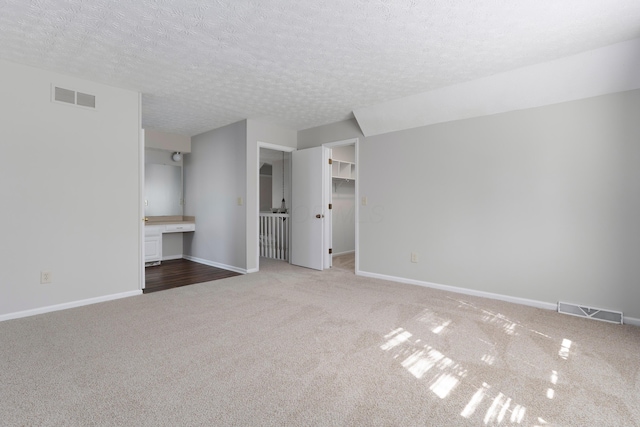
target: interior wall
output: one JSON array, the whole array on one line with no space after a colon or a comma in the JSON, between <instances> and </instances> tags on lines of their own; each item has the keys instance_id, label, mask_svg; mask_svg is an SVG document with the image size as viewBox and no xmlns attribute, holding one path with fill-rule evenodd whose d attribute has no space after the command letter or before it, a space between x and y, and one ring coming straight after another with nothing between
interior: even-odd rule
<instances>
[{"instance_id":1,"label":"interior wall","mask_svg":"<svg viewBox=\"0 0 640 427\"><path fill-rule=\"evenodd\" d=\"M259 209L258 200L259 193L258 182L258 142L268 143L283 146L297 148L297 132L277 125L250 119L246 120L246 161L245 165L246 175L246 232L244 235L246 239L246 263L248 272L254 272L258 270L259 257L258 256L258 213Z\"/></svg>"},{"instance_id":2,"label":"interior wall","mask_svg":"<svg viewBox=\"0 0 640 427\"><path fill-rule=\"evenodd\" d=\"M183 166L183 159L177 162L173 160L171 156L174 152L169 150L150 148L145 148L145 164L147 163L169 165L174 165Z\"/></svg>"},{"instance_id":3,"label":"interior wall","mask_svg":"<svg viewBox=\"0 0 640 427\"><path fill-rule=\"evenodd\" d=\"M355 118L343 121L299 131L297 134L298 145L298 149L310 148L327 143L357 138L363 139L364 137Z\"/></svg>"},{"instance_id":4,"label":"interior wall","mask_svg":"<svg viewBox=\"0 0 640 427\"><path fill-rule=\"evenodd\" d=\"M272 184L272 208L281 208L283 196L283 173L284 175L284 189L285 207L290 210L291 206L291 153L284 153L284 162L281 160L277 160L273 162L272 175L273 179Z\"/></svg>"},{"instance_id":5,"label":"interior wall","mask_svg":"<svg viewBox=\"0 0 640 427\"><path fill-rule=\"evenodd\" d=\"M332 190L332 202L333 206L332 213L332 246L334 255L351 252L355 251L355 180L347 181L339 179L334 179L332 183L334 188Z\"/></svg>"},{"instance_id":6,"label":"interior wall","mask_svg":"<svg viewBox=\"0 0 640 427\"><path fill-rule=\"evenodd\" d=\"M162 236L162 259L164 260L179 259L183 257L184 251L184 237L183 235L188 233L164 233Z\"/></svg>"},{"instance_id":7,"label":"interior wall","mask_svg":"<svg viewBox=\"0 0 640 427\"><path fill-rule=\"evenodd\" d=\"M186 153L191 152L191 140L190 136L174 134L158 131L151 129L145 129L145 147L163 150L167 150L171 152L179 152Z\"/></svg>"},{"instance_id":8,"label":"interior wall","mask_svg":"<svg viewBox=\"0 0 640 427\"><path fill-rule=\"evenodd\" d=\"M260 175L259 179L260 181L260 212L270 212L272 208L272 176L268 175Z\"/></svg>"},{"instance_id":9,"label":"interior wall","mask_svg":"<svg viewBox=\"0 0 640 427\"><path fill-rule=\"evenodd\" d=\"M186 233L183 238L185 255L241 270L246 269L246 212L244 204L246 199L246 121L242 121L192 137L191 144L192 153L184 155L185 216L196 216L196 232Z\"/></svg>"},{"instance_id":10,"label":"interior wall","mask_svg":"<svg viewBox=\"0 0 640 427\"><path fill-rule=\"evenodd\" d=\"M361 207L360 228L360 266L363 271L553 303L564 301L623 311L626 316L640 318L640 288L636 285L640 272L640 167L640 119L640 91L635 90L543 107L441 124L366 138L360 149L360 191L369 203ZM411 252L418 253L419 263L410 263Z\"/></svg>"},{"instance_id":11,"label":"interior wall","mask_svg":"<svg viewBox=\"0 0 640 427\"><path fill-rule=\"evenodd\" d=\"M0 316L95 298L138 293L140 288L141 265L140 250L141 220L139 186L140 157L139 150L139 102L137 93L91 82L31 67L0 61L0 118L0 140L6 161L0 169L0 196L2 203L0 218L5 225L0 246L0 257L5 261L0 271ZM51 101L51 84L96 95L96 110ZM40 273L44 270L52 272L52 284L40 284ZM118 268L99 268L107 264Z\"/></svg>"},{"instance_id":12,"label":"interior wall","mask_svg":"<svg viewBox=\"0 0 640 427\"><path fill-rule=\"evenodd\" d=\"M549 105L613 93L640 89L640 37L572 55L507 71L460 83L355 109L353 113L365 135L370 136L417 127Z\"/></svg>"},{"instance_id":13,"label":"interior wall","mask_svg":"<svg viewBox=\"0 0 640 427\"><path fill-rule=\"evenodd\" d=\"M334 159L341 160L347 162L355 163L355 145L354 144L350 145L332 147L332 158Z\"/></svg>"}]
</instances>

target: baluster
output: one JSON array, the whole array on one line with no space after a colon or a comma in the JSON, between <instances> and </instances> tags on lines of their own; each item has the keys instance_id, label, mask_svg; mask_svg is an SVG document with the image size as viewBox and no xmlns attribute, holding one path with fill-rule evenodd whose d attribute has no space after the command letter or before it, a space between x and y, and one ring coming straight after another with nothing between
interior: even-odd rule
<instances>
[{"instance_id":1,"label":"baluster","mask_svg":"<svg viewBox=\"0 0 640 427\"><path fill-rule=\"evenodd\" d=\"M264 229L263 225L264 221L264 216L260 215L259 228L259 232L260 240L259 242L260 256L264 256Z\"/></svg>"},{"instance_id":2,"label":"baluster","mask_svg":"<svg viewBox=\"0 0 640 427\"><path fill-rule=\"evenodd\" d=\"M274 259L278 259L278 226L279 226L278 222L278 218L277 215L274 219Z\"/></svg>"},{"instance_id":3,"label":"baluster","mask_svg":"<svg viewBox=\"0 0 640 427\"><path fill-rule=\"evenodd\" d=\"M274 220L274 258L278 260L278 232L279 226L278 221L278 217L275 217Z\"/></svg>"},{"instance_id":4,"label":"baluster","mask_svg":"<svg viewBox=\"0 0 640 427\"><path fill-rule=\"evenodd\" d=\"M283 259L282 237L283 225L283 218L281 217L278 219L279 223L279 231L278 235L279 247L279 259Z\"/></svg>"},{"instance_id":5,"label":"baluster","mask_svg":"<svg viewBox=\"0 0 640 427\"><path fill-rule=\"evenodd\" d=\"M281 216L278 220L279 229L278 232L278 259L282 260L283 259L282 248L282 229L283 225L282 218Z\"/></svg>"},{"instance_id":6,"label":"baluster","mask_svg":"<svg viewBox=\"0 0 640 427\"><path fill-rule=\"evenodd\" d=\"M271 217L269 223L269 256L270 258L274 258L273 238L273 231L274 219L275 218Z\"/></svg>"},{"instance_id":7,"label":"baluster","mask_svg":"<svg viewBox=\"0 0 640 427\"><path fill-rule=\"evenodd\" d=\"M270 236L267 238L267 242L269 242L269 251L267 256L270 258L273 258L273 247L272 249L273 244L273 240L271 237L271 225L273 221L273 217L269 217L269 229L267 233Z\"/></svg>"}]
</instances>

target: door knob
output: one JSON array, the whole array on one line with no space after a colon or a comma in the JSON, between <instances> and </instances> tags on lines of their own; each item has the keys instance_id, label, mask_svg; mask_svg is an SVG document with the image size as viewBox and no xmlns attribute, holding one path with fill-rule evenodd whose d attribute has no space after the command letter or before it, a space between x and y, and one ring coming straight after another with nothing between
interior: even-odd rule
<instances>
[{"instance_id":1,"label":"door knob","mask_svg":"<svg viewBox=\"0 0 640 427\"><path fill-rule=\"evenodd\" d=\"M318 214L317 213L316 218L321 219L319 218L324 218L324 215L320 214Z\"/></svg>"}]
</instances>

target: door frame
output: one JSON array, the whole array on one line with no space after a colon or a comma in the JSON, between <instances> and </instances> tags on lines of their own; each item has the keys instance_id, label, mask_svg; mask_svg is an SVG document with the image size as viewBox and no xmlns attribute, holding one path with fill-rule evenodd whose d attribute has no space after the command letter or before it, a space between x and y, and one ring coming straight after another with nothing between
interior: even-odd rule
<instances>
[{"instance_id":1,"label":"door frame","mask_svg":"<svg viewBox=\"0 0 640 427\"><path fill-rule=\"evenodd\" d=\"M141 106L142 102L142 94L138 92L138 116L139 138L139 184L139 216L140 220L138 233L139 243L139 288L142 292L146 285L145 254L144 248L145 242L145 194L145 130L142 126L142 110Z\"/></svg>"},{"instance_id":2,"label":"door frame","mask_svg":"<svg viewBox=\"0 0 640 427\"><path fill-rule=\"evenodd\" d=\"M360 271L359 266L359 224L360 212L359 181L360 162L359 161L359 138L351 138L351 139L336 141L322 144L322 146L331 149L335 147L354 145L355 147L355 172L356 172L354 185L355 189L355 252L355 274L358 275ZM325 233L328 233L328 237L325 235L325 241L332 238L333 226L333 221L330 221L329 227L325 227ZM332 179L331 174L328 174L326 185L332 188Z\"/></svg>"},{"instance_id":3,"label":"door frame","mask_svg":"<svg viewBox=\"0 0 640 427\"><path fill-rule=\"evenodd\" d=\"M259 172L260 166L260 149L263 148L278 151L290 153L297 150L296 148L288 146L258 141L257 142L256 162L254 166L257 172L256 183L256 225L259 234L260 224L259 225L260 218L260 176ZM260 267L260 252L259 245L256 245L255 251L256 271L259 271ZM290 256L288 261L290 264Z\"/></svg>"}]
</instances>

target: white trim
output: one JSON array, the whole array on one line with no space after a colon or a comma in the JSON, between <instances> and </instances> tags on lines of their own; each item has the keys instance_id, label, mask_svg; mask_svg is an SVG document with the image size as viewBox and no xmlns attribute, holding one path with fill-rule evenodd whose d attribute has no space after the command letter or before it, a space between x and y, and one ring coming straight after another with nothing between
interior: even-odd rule
<instances>
[{"instance_id":1,"label":"white trim","mask_svg":"<svg viewBox=\"0 0 640 427\"><path fill-rule=\"evenodd\" d=\"M181 255L176 255L164 256L162 257L162 261L164 261L175 260L184 258L184 255L180 254Z\"/></svg>"},{"instance_id":2,"label":"white trim","mask_svg":"<svg viewBox=\"0 0 640 427\"><path fill-rule=\"evenodd\" d=\"M333 211L329 212L328 205L332 199L332 165L328 163L332 156L332 149L324 145L322 147L322 172L321 176L322 198L322 207L321 212L323 215L322 233L321 240L322 238L323 269L327 269L332 267L332 255L328 249L333 247L332 240L333 220Z\"/></svg>"},{"instance_id":3,"label":"white trim","mask_svg":"<svg viewBox=\"0 0 640 427\"><path fill-rule=\"evenodd\" d=\"M250 269L246 270L246 274L249 274L258 272L260 270L257 268L253 268L255 269Z\"/></svg>"},{"instance_id":4,"label":"white trim","mask_svg":"<svg viewBox=\"0 0 640 427\"><path fill-rule=\"evenodd\" d=\"M324 146L330 148L342 146L353 145L357 143L358 142L358 138L352 138L350 139L344 140L331 142L321 144Z\"/></svg>"},{"instance_id":5,"label":"white trim","mask_svg":"<svg viewBox=\"0 0 640 427\"><path fill-rule=\"evenodd\" d=\"M623 324L628 325L626 324L640 327L640 318L638 318L624 317L623 322Z\"/></svg>"},{"instance_id":6,"label":"white trim","mask_svg":"<svg viewBox=\"0 0 640 427\"><path fill-rule=\"evenodd\" d=\"M509 302L549 310L557 311L557 303L551 303L506 295L493 293L458 287L433 283L424 281L384 275L375 273L360 271L355 274L361 276L415 285L468 295Z\"/></svg>"},{"instance_id":7,"label":"white trim","mask_svg":"<svg viewBox=\"0 0 640 427\"><path fill-rule=\"evenodd\" d=\"M146 222L144 222L145 214L145 202L144 204L145 195L145 131L142 127L142 109L141 105L142 101L142 94L138 91L138 116L139 138L139 218L140 218L138 235L139 235L138 247L139 259L139 289L144 289L146 285L145 268L146 263L144 251L145 235L145 226Z\"/></svg>"},{"instance_id":8,"label":"white trim","mask_svg":"<svg viewBox=\"0 0 640 427\"><path fill-rule=\"evenodd\" d=\"M191 261L206 265L223 269L235 272L242 274L246 274L249 272L245 269L244 269L220 263L215 262L208 260L187 255L184 255L183 258ZM253 273L253 268L252 271Z\"/></svg>"},{"instance_id":9,"label":"white trim","mask_svg":"<svg viewBox=\"0 0 640 427\"><path fill-rule=\"evenodd\" d=\"M333 256L347 255L348 254L355 253L355 250L350 250L352 251L345 251L338 253L334 253Z\"/></svg>"},{"instance_id":10,"label":"white trim","mask_svg":"<svg viewBox=\"0 0 640 427\"><path fill-rule=\"evenodd\" d=\"M259 164L259 148L264 148L273 150L277 151L292 152L297 150L296 148L288 146L280 145L269 143L258 141L257 140L258 150L258 166Z\"/></svg>"},{"instance_id":11,"label":"white trim","mask_svg":"<svg viewBox=\"0 0 640 427\"><path fill-rule=\"evenodd\" d=\"M136 290L121 293L108 295L65 303L43 307L1 315L0 316L0 322L8 320L26 317L62 310L104 302L133 296L142 295L142 290Z\"/></svg>"}]
</instances>

